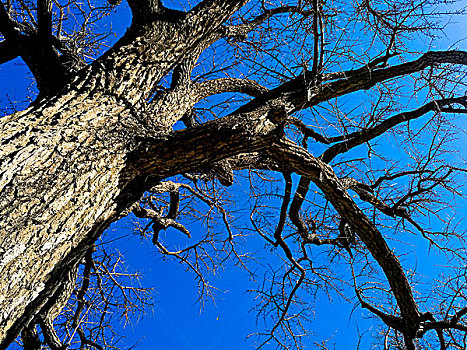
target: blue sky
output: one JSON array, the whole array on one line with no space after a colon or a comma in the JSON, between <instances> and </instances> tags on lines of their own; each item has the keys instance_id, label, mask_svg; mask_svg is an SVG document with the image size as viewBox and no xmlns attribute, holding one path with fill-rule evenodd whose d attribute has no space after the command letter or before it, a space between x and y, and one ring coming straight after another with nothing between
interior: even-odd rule
<instances>
[{"instance_id":1,"label":"blue sky","mask_svg":"<svg viewBox=\"0 0 467 350\"><path fill-rule=\"evenodd\" d=\"M158 257L151 243L133 238L123 238L120 249L124 248L129 265L144 272L143 285L154 286L156 291L154 298L156 303L155 308L136 325L125 330L129 335L129 342L140 339L140 349L175 350L220 349L224 350L249 348L255 344L254 339L246 339L247 335L258 330L255 311L250 311L254 303L247 291L255 286L246 274L236 268L228 268L210 281L219 288L215 302L208 301L202 309L197 301L197 285L192 273L185 271L184 267L176 263L165 261ZM353 349L358 341L358 333L370 335L374 330L374 323L367 318L368 314L359 307L354 309L352 305L336 299L331 302L322 294L314 309L316 318L307 326L317 336L304 343L311 349L316 348L313 341L330 339L329 344L335 343L335 349ZM432 49L446 49L458 42L453 48L467 48L466 41L460 41L467 32L466 21L462 17L454 19L445 32L446 35L433 45ZM128 12L120 7L121 14L114 19L114 25L124 29L128 20ZM429 253L428 244L419 249L420 260L428 258L433 261L439 258ZM117 235L132 231L126 228L129 222L120 222L113 225ZM422 274L433 274L433 267L424 268L420 261L411 261L410 265L419 265ZM371 336L366 336L361 345L362 350L370 347ZM253 250L259 249L263 244L254 240L251 244ZM273 349L276 345L269 345L264 349ZM427 46L427 43L416 43L417 46ZM463 141L458 145L466 145ZM466 123L462 121L465 130Z\"/></svg>"},{"instance_id":2,"label":"blue sky","mask_svg":"<svg viewBox=\"0 0 467 350\"><path fill-rule=\"evenodd\" d=\"M229 350L246 348L256 343L246 340L247 335L257 330L256 317L255 312L249 312L253 305L253 301L247 291L255 286L247 274L238 269L226 266L226 270L210 280L219 290L215 302L208 301L202 308L196 301L198 292L196 282L192 273L186 271L184 267L171 261L163 261L150 241L143 240L131 233L132 219L125 219L112 225L107 234L108 237L122 237L115 242L115 247L125 253L129 268L143 272L142 285L154 287L155 309L147 311L147 315L137 323L128 326L121 332L129 337L122 344L128 346L139 341L138 349L182 350L201 349L205 350L216 349ZM336 349L355 348L351 344L356 344L358 332L372 331L373 323L365 318L367 314L358 307L352 312L353 305L337 300L331 302L323 295L319 295L314 312L317 316L308 326L317 335L316 339L332 339L331 343L336 342ZM7 95L14 100L23 100L25 91L32 83L31 77L25 74L25 66L19 60L0 66L0 104L9 105ZM466 21L459 17L446 31L446 35L435 44L434 49L445 49L462 38L467 32ZM124 2L110 19L116 33L123 33L130 22L128 7ZM257 238L253 238L246 243L251 250L261 249L262 245ZM466 49L466 41L457 43L459 48ZM362 348L368 348L369 339L365 338ZM308 343L310 349L314 348L312 338ZM466 122L461 120L461 127L466 130ZM459 143L460 147L465 147L465 136L464 141ZM266 345L266 349L275 347ZM427 251L427 246L421 249Z\"/></svg>"}]
</instances>

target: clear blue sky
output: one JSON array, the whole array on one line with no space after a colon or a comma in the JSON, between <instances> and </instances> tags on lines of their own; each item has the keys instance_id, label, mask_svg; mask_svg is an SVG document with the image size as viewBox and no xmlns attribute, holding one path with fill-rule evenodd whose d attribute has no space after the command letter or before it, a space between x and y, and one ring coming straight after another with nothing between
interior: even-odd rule
<instances>
[{"instance_id":1,"label":"clear blue sky","mask_svg":"<svg viewBox=\"0 0 467 350\"><path fill-rule=\"evenodd\" d=\"M210 281L219 288L215 303L208 301L202 310L197 302L197 285L193 275L182 266L170 261L163 261L149 241L140 240L137 236L131 234L131 220L125 219L111 226L108 237L123 237L115 242L116 248L125 253L130 269L142 271L142 285L155 287L154 299L156 304L154 310L148 310L146 316L136 324L128 326L122 333L129 336L124 345L128 346L140 340L139 349L182 350L201 349L205 350L216 349L228 350L247 348L255 342L246 341L246 336L256 330L255 312L249 312L253 304L247 290L254 287L247 274L237 269L227 267L225 271ZM352 306L335 299L331 304L323 294L315 309L316 319L308 325L312 331L317 334L317 339L327 339L332 337L336 344L336 349L351 349L357 340L357 332L363 333L371 329L372 323L365 319L366 312L357 307L351 314ZM7 95L14 100L24 99L24 92L32 82L25 74L25 67L18 61L0 66L0 102L3 106L8 105ZM467 33L467 27L464 19L460 18L447 29L446 34L436 45L435 49L446 49ZM110 18L114 29L119 35L124 32L130 21L128 8L125 1ZM260 249L261 245L255 238L248 242L252 250ZM466 49L465 41L458 44L460 48ZM466 147L465 137L463 142L459 143L460 147ZM368 343L362 343L362 349L368 348ZM466 131L466 122L460 121ZM314 348L310 339L309 348Z\"/></svg>"},{"instance_id":2,"label":"clear blue sky","mask_svg":"<svg viewBox=\"0 0 467 350\"><path fill-rule=\"evenodd\" d=\"M128 252L127 256L130 266L145 271L143 285L152 285L156 287L156 305L153 315L151 312L134 328L133 339L142 339L140 349L175 350L208 350L215 349L230 350L248 348L254 345L254 341L246 340L247 335L257 330L255 311L249 312L254 303L246 291L254 287L246 274L234 268L229 268L217 278L213 278L212 282L220 289L215 304L209 301L200 313L200 305L196 303L197 285L192 274L176 263L161 261L150 243L139 241L134 237L130 239L123 239L122 249ZM317 335L316 339L310 338L308 348L314 349L313 341L319 339L323 340L331 338L330 344L335 343L335 349L354 349L357 342L358 333L372 332L374 324L365 317L369 314L358 307L352 312L353 306L338 300L331 302L323 294L320 302L316 303L315 320L309 324L310 330ZM467 30L465 18L454 19L452 25L447 28L445 37L440 38L433 49L447 49L456 42L464 37ZM124 26L128 21L127 12L121 14L116 23ZM126 223L121 222L114 225L120 235L125 229ZM361 349L368 349L372 338L367 336L361 345ZM453 46L466 49L466 40ZM250 244L253 251L262 244L254 242ZM419 264L424 274L433 273L428 269L424 269L423 264ZM426 259L427 245L420 252ZM467 142L459 142L460 146L466 147ZM464 130L467 129L467 123L463 122ZM266 346L267 350L276 346ZM434 259L433 254L429 258Z\"/></svg>"}]
</instances>

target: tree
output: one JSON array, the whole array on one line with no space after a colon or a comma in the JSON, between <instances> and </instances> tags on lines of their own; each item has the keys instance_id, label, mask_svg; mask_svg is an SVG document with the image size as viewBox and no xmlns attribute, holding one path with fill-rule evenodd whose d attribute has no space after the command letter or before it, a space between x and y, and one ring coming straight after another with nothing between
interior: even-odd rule
<instances>
[{"instance_id":1,"label":"tree","mask_svg":"<svg viewBox=\"0 0 467 350\"><path fill-rule=\"evenodd\" d=\"M261 236L280 259L257 291L259 312L268 323L261 344L274 341L281 346L301 347L306 294L325 289L351 299L381 321L383 343L409 349L419 347L466 348L465 295L460 280L465 278L463 232L460 220L451 214L455 197L462 197L463 162L453 147L457 128L455 116L466 112L465 71L467 52L456 50L441 51L417 50L409 45L415 36L430 38L443 25L438 5L424 1L355 1L350 4L315 0L305 1L203 0L187 11L170 9L159 0L128 0L133 20L127 32L103 54L98 54L108 34L95 25L120 1L109 1L110 5L46 0L36 1L0 1L0 64L21 56L34 76L39 94L27 109L1 118L0 183L0 272L0 348L5 348L21 333L25 347L40 348L40 340L52 348L64 346L50 326L74 288L77 270L82 274L81 287L86 284L94 244L109 224L131 213L149 223L141 228L142 235L151 229L154 243L161 253L181 260L198 275L202 291L210 292L202 271L214 268L225 259L234 259L247 269L250 259L239 250L236 241L249 231ZM403 267L393 239L406 240L408 232L420 237L449 258L454 275L432 291L417 287L412 273ZM227 199L230 188L236 188L234 174L248 176L251 228L239 227ZM170 250L159 237L162 230L174 229L190 237L189 222L206 219L206 233L179 251ZM99 348L99 344L80 334L81 345ZM332 271L344 265L350 268L350 279ZM226 235L218 234L216 220L225 226ZM387 142L401 145L388 155ZM326 264L314 256L323 250L324 246ZM41 324L44 340L38 337L35 323Z\"/></svg>"}]
</instances>

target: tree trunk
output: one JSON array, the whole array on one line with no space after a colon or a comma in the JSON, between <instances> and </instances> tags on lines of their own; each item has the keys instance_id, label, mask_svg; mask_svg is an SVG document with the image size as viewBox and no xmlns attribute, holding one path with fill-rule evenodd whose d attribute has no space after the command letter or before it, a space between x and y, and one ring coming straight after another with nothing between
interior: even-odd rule
<instances>
[{"instance_id":1,"label":"tree trunk","mask_svg":"<svg viewBox=\"0 0 467 350\"><path fill-rule=\"evenodd\" d=\"M68 271L80 261L87 250L108 225L119 218L125 210L139 198L144 191L161 179L176 174L190 171L240 153L259 150L269 145L279 135L275 124L264 114L255 119L248 115L236 115L192 129L160 136L137 114L113 97L105 94L72 90L61 97L19 113L3 118L0 131L2 146L0 157L1 180L0 185L1 240L0 261L1 280L0 348L6 347L54 295ZM160 111L159 120L169 120L174 110L180 111L180 100L187 98L172 99L173 110L166 106L167 116Z\"/></svg>"},{"instance_id":2,"label":"tree trunk","mask_svg":"<svg viewBox=\"0 0 467 350\"><path fill-rule=\"evenodd\" d=\"M157 173L157 169L151 168L154 174L141 174L134 166L135 151L144 156L143 145L156 142L161 130L167 131L178 118L170 117L174 109L181 113L191 108L194 102L175 95L169 102L165 97L163 111L155 105L156 116L142 109L158 81L170 71L181 58L198 46L203 38L213 32L225 18L242 5L243 1L230 1L213 16L210 7L217 2L206 1L187 14L185 22L174 23L157 20L157 7L154 11L152 23L136 20L122 39L108 52L86 69L57 95L41 101L24 111L0 119L0 271L0 348L6 348L34 318L54 295L70 270L79 263L87 250L108 225L119 218L124 210L138 199ZM153 2L130 2L133 11L144 13Z\"/></svg>"},{"instance_id":3,"label":"tree trunk","mask_svg":"<svg viewBox=\"0 0 467 350\"><path fill-rule=\"evenodd\" d=\"M0 343L2 348L13 340L23 326L28 324L59 286L60 282L69 269L80 261L88 247L99 235L141 192L131 185L131 194L128 188L135 176L127 169L127 154L134 146L135 130L142 130L132 114L110 97L98 94L91 97L73 91L64 95L69 101L61 103L62 99L6 117L1 123L0 178L0 211L1 215L0 274L3 278L0 282Z\"/></svg>"}]
</instances>

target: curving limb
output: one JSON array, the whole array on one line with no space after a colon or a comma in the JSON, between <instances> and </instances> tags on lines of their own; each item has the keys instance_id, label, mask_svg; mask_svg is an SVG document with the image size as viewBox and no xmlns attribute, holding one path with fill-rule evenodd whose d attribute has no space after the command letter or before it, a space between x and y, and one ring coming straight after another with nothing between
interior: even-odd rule
<instances>
[{"instance_id":1,"label":"curving limb","mask_svg":"<svg viewBox=\"0 0 467 350\"><path fill-rule=\"evenodd\" d=\"M467 97L465 96L434 100L422 106L415 110L398 114L383 121L376 126L349 134L338 139L342 141L328 148L320 157L323 161L328 163L338 155L348 151L359 145L363 144L380 136L392 128L402 123L417 119L432 111L436 113L443 112L467 113ZM457 104L462 105L465 109L453 108L452 106ZM326 139L330 142L338 141L336 139Z\"/></svg>"},{"instance_id":2,"label":"curving limb","mask_svg":"<svg viewBox=\"0 0 467 350\"><path fill-rule=\"evenodd\" d=\"M180 223L175 220L177 215L178 215L179 199L178 191L176 190L170 192L170 206L168 214L164 216L160 213L155 211L155 210L143 208L139 204L135 204L132 208L132 212L136 217L150 219L152 223L153 233L153 242L155 245L158 240L160 231L172 227L178 230L183 233L190 238L191 237L190 233L187 228Z\"/></svg>"},{"instance_id":3,"label":"curving limb","mask_svg":"<svg viewBox=\"0 0 467 350\"><path fill-rule=\"evenodd\" d=\"M419 326L419 320L420 314L409 283L399 261L389 247L381 234L374 225L358 207L346 192L344 187L329 166L315 158L302 148L289 141L281 140L274 144L270 151L273 158L287 159L291 167L298 173L310 178L323 192L327 199L334 207L342 218L354 228L356 233L385 273L404 320L408 324L406 332L409 340L414 338Z\"/></svg>"}]
</instances>

